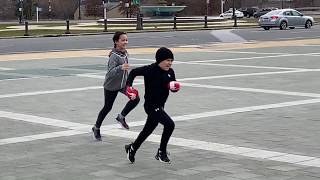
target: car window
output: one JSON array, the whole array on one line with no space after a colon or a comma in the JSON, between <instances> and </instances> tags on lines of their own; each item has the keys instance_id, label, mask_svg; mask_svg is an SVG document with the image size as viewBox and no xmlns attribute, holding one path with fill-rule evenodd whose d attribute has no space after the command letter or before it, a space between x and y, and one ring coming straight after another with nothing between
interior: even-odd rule
<instances>
[{"instance_id":1,"label":"car window","mask_svg":"<svg viewBox=\"0 0 320 180\"><path fill-rule=\"evenodd\" d=\"M271 11L266 14L268 15L277 15L281 13L281 10L273 10L275 11Z\"/></svg>"},{"instance_id":2,"label":"car window","mask_svg":"<svg viewBox=\"0 0 320 180\"><path fill-rule=\"evenodd\" d=\"M301 14L299 12L295 11L291 11L292 15L295 16L300 16Z\"/></svg>"},{"instance_id":3,"label":"car window","mask_svg":"<svg viewBox=\"0 0 320 180\"><path fill-rule=\"evenodd\" d=\"M291 16L291 11L286 11L282 14L286 16Z\"/></svg>"}]
</instances>

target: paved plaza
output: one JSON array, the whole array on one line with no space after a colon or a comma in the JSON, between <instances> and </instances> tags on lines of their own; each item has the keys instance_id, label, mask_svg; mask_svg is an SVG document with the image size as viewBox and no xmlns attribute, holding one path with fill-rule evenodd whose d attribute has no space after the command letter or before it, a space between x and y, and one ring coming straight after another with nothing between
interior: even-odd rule
<instances>
[{"instance_id":1,"label":"paved plaza","mask_svg":"<svg viewBox=\"0 0 320 180\"><path fill-rule=\"evenodd\" d=\"M174 67L178 80L183 84L179 93L171 93L165 108L175 121L176 127L168 146L172 164L162 164L154 158L159 145L162 129L161 124L141 147L137 153L135 164L129 164L123 147L135 139L143 127L146 117L143 108L143 99L134 111L126 117L131 130L121 129L115 118L127 101L126 97L119 94L112 110L103 123L102 131L103 142L93 141L91 129L103 104L103 91L102 87L107 62L105 50L60 51L54 52L25 53L0 55L0 180L126 180L130 179L149 180L282 180L320 180L320 120L319 116L320 102L320 62L320 39L214 44L204 44L189 46L171 47L175 55ZM133 66L140 66L154 62L155 48L129 49L130 61ZM144 91L143 80L138 77L134 84L142 96Z\"/></svg>"}]
</instances>

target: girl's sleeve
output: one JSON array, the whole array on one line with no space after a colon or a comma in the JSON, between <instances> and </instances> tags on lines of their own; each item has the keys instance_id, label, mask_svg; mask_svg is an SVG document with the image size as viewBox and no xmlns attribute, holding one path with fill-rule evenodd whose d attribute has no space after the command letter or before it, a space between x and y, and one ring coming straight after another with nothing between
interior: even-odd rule
<instances>
[{"instance_id":1,"label":"girl's sleeve","mask_svg":"<svg viewBox=\"0 0 320 180\"><path fill-rule=\"evenodd\" d=\"M113 76L117 74L122 72L122 69L121 64L118 63L118 59L119 60L115 55L111 55L108 62L108 72L109 76Z\"/></svg>"},{"instance_id":2,"label":"girl's sleeve","mask_svg":"<svg viewBox=\"0 0 320 180\"><path fill-rule=\"evenodd\" d=\"M131 70L128 76L127 83L125 83L129 86L132 86L134 80L136 76L144 76L146 73L149 66L141 66L143 67L139 67Z\"/></svg>"}]
</instances>

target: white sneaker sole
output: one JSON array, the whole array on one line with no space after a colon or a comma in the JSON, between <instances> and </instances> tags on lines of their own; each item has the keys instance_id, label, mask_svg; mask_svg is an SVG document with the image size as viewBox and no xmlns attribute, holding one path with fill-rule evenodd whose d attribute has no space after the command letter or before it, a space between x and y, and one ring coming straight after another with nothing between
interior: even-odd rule
<instances>
[{"instance_id":1,"label":"white sneaker sole","mask_svg":"<svg viewBox=\"0 0 320 180\"><path fill-rule=\"evenodd\" d=\"M171 164L171 161L167 162L163 161L158 157L157 156L154 158L162 163L167 164Z\"/></svg>"},{"instance_id":2,"label":"white sneaker sole","mask_svg":"<svg viewBox=\"0 0 320 180\"><path fill-rule=\"evenodd\" d=\"M125 128L120 121L116 120L116 121L120 126L122 128L126 130L130 130L129 129Z\"/></svg>"}]
</instances>

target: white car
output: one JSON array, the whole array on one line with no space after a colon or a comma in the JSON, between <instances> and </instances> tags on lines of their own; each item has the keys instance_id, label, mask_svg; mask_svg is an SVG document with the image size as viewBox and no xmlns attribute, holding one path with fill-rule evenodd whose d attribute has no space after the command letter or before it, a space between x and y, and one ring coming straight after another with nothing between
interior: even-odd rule
<instances>
[{"instance_id":1,"label":"white car","mask_svg":"<svg viewBox=\"0 0 320 180\"><path fill-rule=\"evenodd\" d=\"M233 14L233 10L231 9L229 9L229 10L221 14L220 13L220 17L222 17L228 19L232 19ZM235 11L235 16L238 18L243 18L244 16L243 12L236 10Z\"/></svg>"}]
</instances>

